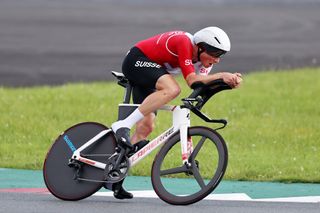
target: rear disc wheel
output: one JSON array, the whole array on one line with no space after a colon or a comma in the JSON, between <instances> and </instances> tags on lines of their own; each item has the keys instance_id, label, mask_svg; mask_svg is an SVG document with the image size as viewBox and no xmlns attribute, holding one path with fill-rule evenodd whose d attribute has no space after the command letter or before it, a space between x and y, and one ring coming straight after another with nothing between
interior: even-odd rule
<instances>
[{"instance_id":1,"label":"rear disc wheel","mask_svg":"<svg viewBox=\"0 0 320 213\"><path fill-rule=\"evenodd\" d=\"M85 122L73 126L67 130L57 138L48 152L44 164L43 171L44 181L49 191L55 196L63 200L78 200L83 199L91 195L97 191L102 187L104 178L104 170L73 160L71 166L69 161L72 156L73 152L99 133L109 128L101 124L92 122ZM116 140L112 132L109 132L92 145L81 152L81 156L104 163L106 163L108 158L115 152ZM95 180L96 182L77 179L76 177L91 180Z\"/></svg>"}]
</instances>

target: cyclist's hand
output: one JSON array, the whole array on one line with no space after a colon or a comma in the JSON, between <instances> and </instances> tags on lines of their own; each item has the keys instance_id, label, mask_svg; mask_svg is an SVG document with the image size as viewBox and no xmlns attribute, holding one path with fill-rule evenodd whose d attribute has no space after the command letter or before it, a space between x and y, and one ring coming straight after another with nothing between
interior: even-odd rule
<instances>
[{"instance_id":1,"label":"cyclist's hand","mask_svg":"<svg viewBox=\"0 0 320 213\"><path fill-rule=\"evenodd\" d=\"M225 72L221 73L221 76L224 82L228 84L231 88L238 88L240 85L242 81L242 75L239 73L232 73Z\"/></svg>"},{"instance_id":2,"label":"cyclist's hand","mask_svg":"<svg viewBox=\"0 0 320 213\"><path fill-rule=\"evenodd\" d=\"M235 73L233 74L237 76L236 83L235 89L236 88L238 88L241 84L242 80L242 76L241 73Z\"/></svg>"}]
</instances>

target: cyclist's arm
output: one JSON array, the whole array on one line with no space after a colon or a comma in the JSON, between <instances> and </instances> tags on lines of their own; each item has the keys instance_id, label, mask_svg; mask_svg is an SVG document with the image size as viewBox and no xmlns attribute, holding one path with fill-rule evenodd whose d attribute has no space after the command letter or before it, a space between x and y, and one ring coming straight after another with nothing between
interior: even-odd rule
<instances>
[{"instance_id":1,"label":"cyclist's arm","mask_svg":"<svg viewBox=\"0 0 320 213\"><path fill-rule=\"evenodd\" d=\"M193 66L192 60L192 56L193 46L190 42L190 39L185 35L179 35L181 36L176 36L176 38L172 39L172 42L176 45L176 49L178 58L179 66L184 77L185 79L190 73L194 73L195 71L194 64Z\"/></svg>"},{"instance_id":2,"label":"cyclist's arm","mask_svg":"<svg viewBox=\"0 0 320 213\"><path fill-rule=\"evenodd\" d=\"M222 72L218 72L220 73L216 73L205 76L201 75L196 75L195 73L191 73L185 78L187 83L190 88L192 84L199 81L205 83L205 84L217 79L221 79L231 87L234 88L236 88L241 85L240 84L242 80L241 78L241 74L240 73L236 73Z\"/></svg>"}]
</instances>

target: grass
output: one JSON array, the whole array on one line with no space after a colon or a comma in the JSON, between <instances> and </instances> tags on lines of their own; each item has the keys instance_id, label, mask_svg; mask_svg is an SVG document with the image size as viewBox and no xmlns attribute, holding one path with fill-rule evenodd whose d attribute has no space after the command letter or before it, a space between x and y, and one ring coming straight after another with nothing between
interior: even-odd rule
<instances>
[{"instance_id":1,"label":"grass","mask_svg":"<svg viewBox=\"0 0 320 213\"><path fill-rule=\"evenodd\" d=\"M212 117L228 119L229 125L224 129L219 131L227 142L229 151L229 162L225 179L242 180L299 182L320 182L320 130L319 126L320 114L320 68L307 68L290 71L273 71L253 73L244 76L244 83L240 89L220 93L207 103L203 111ZM94 121L103 123L108 126L117 119L117 104L122 100L123 90L114 82L86 84L82 83L51 87L17 88L0 88L0 167L32 169L41 169L46 152L58 134L75 123L86 121ZM150 175L151 165L155 152L130 171L132 175ZM171 124L170 115L160 112L157 118L157 128L151 137L157 135ZM204 122L192 115L192 125L216 126ZM180 84L183 88L181 98L191 93L179 77ZM171 104L179 104L179 98Z\"/></svg>"},{"instance_id":2,"label":"grass","mask_svg":"<svg viewBox=\"0 0 320 213\"><path fill-rule=\"evenodd\" d=\"M320 69L307 69L303 71L258 73L248 76L243 88L233 93L228 97L229 105L234 107L229 108L229 114L231 122L230 129L222 131L229 142L230 156L230 164L233 168L228 172L227 177L231 179L276 180L281 181L320 182L320 136L319 129L320 109L319 105L320 101ZM240 99L234 102L232 101L237 98Z\"/></svg>"}]
</instances>

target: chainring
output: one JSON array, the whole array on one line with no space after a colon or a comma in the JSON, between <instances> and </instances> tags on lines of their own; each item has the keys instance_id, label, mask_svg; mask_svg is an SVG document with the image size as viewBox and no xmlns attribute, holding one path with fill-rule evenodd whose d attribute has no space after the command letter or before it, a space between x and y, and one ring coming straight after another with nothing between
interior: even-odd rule
<instances>
[{"instance_id":1,"label":"chainring","mask_svg":"<svg viewBox=\"0 0 320 213\"><path fill-rule=\"evenodd\" d=\"M124 156L121 161L117 169L116 166L116 161L118 160L119 156L119 154L114 154L116 155L112 155L107 161L104 173L104 180L110 183L115 183L120 181L124 179L127 175L130 167L129 164L129 160L127 156Z\"/></svg>"}]
</instances>

